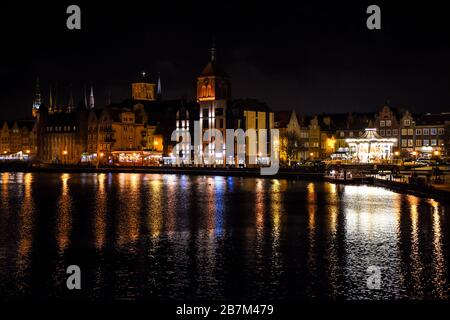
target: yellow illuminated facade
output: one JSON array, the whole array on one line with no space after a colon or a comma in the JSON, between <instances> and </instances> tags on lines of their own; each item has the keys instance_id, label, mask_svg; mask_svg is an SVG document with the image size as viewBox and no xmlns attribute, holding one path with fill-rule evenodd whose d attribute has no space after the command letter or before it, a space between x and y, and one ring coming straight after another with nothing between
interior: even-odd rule
<instances>
[{"instance_id":1,"label":"yellow illuminated facade","mask_svg":"<svg viewBox=\"0 0 450 320\"><path fill-rule=\"evenodd\" d=\"M156 93L155 95L156 84L150 83L145 83L139 82L141 83L133 83L132 86L132 98L135 100L141 100L152 101L156 100Z\"/></svg>"},{"instance_id":2,"label":"yellow illuminated facade","mask_svg":"<svg viewBox=\"0 0 450 320\"><path fill-rule=\"evenodd\" d=\"M197 100L200 106L200 118L201 132L203 133L207 130L215 129L219 130L222 134L224 144L226 143L225 138L227 116L227 103L230 98L231 92L231 84L228 76L216 62L215 55L215 48L211 48L211 60L197 79ZM225 151L211 149L206 151L209 154L204 154L205 164L210 165L225 165ZM203 146L203 151L208 144L204 142ZM201 152L202 150L197 150L197 152ZM216 160L211 160L213 158Z\"/></svg>"}]
</instances>

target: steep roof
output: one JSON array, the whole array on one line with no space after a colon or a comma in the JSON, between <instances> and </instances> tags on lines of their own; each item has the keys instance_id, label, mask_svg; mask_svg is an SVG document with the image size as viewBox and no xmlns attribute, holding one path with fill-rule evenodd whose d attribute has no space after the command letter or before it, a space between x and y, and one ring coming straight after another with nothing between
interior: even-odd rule
<instances>
[{"instance_id":1,"label":"steep roof","mask_svg":"<svg viewBox=\"0 0 450 320\"><path fill-rule=\"evenodd\" d=\"M416 125L430 125L445 124L446 122L450 122L450 113L444 113L432 114L428 113L420 116L416 118Z\"/></svg>"},{"instance_id":2,"label":"steep roof","mask_svg":"<svg viewBox=\"0 0 450 320\"><path fill-rule=\"evenodd\" d=\"M274 114L274 120L277 124L279 128L283 128L287 127L287 126L290 121L290 120L293 110L286 110L282 111L275 111Z\"/></svg>"},{"instance_id":3,"label":"steep roof","mask_svg":"<svg viewBox=\"0 0 450 320\"><path fill-rule=\"evenodd\" d=\"M222 77L228 78L229 77L228 75L221 66L214 61L210 61L203 70L200 76L201 77L217 76Z\"/></svg>"},{"instance_id":4,"label":"steep roof","mask_svg":"<svg viewBox=\"0 0 450 320\"><path fill-rule=\"evenodd\" d=\"M76 113L57 113L55 114L49 114L47 118L47 125L60 126L67 126L65 125L73 126L77 124L77 117Z\"/></svg>"}]
</instances>

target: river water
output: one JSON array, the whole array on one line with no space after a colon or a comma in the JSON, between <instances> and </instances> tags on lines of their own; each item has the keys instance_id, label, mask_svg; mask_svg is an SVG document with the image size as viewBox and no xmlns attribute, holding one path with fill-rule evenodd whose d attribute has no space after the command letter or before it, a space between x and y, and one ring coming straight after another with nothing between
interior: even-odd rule
<instances>
[{"instance_id":1,"label":"river water","mask_svg":"<svg viewBox=\"0 0 450 320\"><path fill-rule=\"evenodd\" d=\"M0 173L0 299L149 299L158 300L181 299L309 299L449 299L449 206L433 200L400 194L376 187L335 185L330 183L251 178L142 174L117 174ZM66 287L66 267L77 264L81 269L82 290L69 292Z\"/></svg>"}]
</instances>

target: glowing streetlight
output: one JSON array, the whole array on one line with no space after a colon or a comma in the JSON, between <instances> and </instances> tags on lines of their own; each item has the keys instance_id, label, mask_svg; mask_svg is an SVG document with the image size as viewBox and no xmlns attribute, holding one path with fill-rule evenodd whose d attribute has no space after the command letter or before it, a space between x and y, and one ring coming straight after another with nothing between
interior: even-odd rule
<instances>
[{"instance_id":1,"label":"glowing streetlight","mask_svg":"<svg viewBox=\"0 0 450 320\"><path fill-rule=\"evenodd\" d=\"M434 155L436 156L440 156L440 151L436 150L435 152L434 150Z\"/></svg>"},{"instance_id":2,"label":"glowing streetlight","mask_svg":"<svg viewBox=\"0 0 450 320\"><path fill-rule=\"evenodd\" d=\"M30 154L30 150L26 150L26 153L29 154Z\"/></svg>"},{"instance_id":3,"label":"glowing streetlight","mask_svg":"<svg viewBox=\"0 0 450 320\"><path fill-rule=\"evenodd\" d=\"M66 150L64 150L62 151L63 155L67 155L68 153L68 151Z\"/></svg>"}]
</instances>

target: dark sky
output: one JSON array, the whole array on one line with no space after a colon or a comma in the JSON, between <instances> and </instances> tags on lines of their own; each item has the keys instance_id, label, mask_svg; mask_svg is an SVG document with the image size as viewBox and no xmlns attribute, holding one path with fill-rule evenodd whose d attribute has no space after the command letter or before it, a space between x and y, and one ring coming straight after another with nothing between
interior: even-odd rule
<instances>
[{"instance_id":1,"label":"dark sky","mask_svg":"<svg viewBox=\"0 0 450 320\"><path fill-rule=\"evenodd\" d=\"M387 99L394 106L405 107L415 112L435 112L450 111L450 28L446 8L434 2L390 1L390 3L367 1L332 1L291 2L273 1L269 3L242 1L129 1L116 2L88 1L59 2L41 1L30 4L19 1L2 2L2 15L0 19L1 52L0 63L0 119L29 116L36 77L40 77L44 100L48 100L49 84L57 84L59 101L66 102L68 98L68 88L72 83L76 101L82 100L83 85L93 82L97 105L105 104L108 90L112 91L112 100L118 102L130 96L130 84L143 69L154 76L161 73L164 98L194 97L195 79L209 59L209 49L212 37L216 39L219 60L232 78L233 98L250 97L267 102L274 110L295 109L302 114L326 112L361 112L378 110ZM82 31L69 31L66 27L66 9L69 4L79 4L82 11ZM366 28L366 7L371 4L379 4L382 12L382 30L371 31Z\"/></svg>"}]
</instances>

